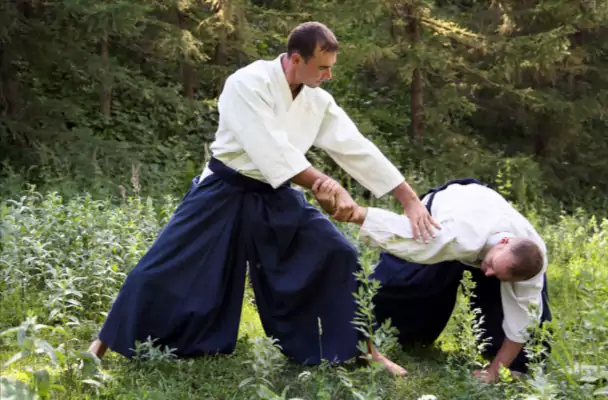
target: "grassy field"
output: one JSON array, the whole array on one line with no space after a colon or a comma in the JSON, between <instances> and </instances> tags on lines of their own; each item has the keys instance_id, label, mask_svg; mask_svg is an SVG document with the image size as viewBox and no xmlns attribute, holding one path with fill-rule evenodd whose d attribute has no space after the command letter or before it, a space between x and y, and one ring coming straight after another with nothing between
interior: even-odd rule
<instances>
[{"instance_id":1,"label":"grassy field","mask_svg":"<svg viewBox=\"0 0 608 400\"><path fill-rule=\"evenodd\" d=\"M234 355L202 358L195 360L179 360L147 343L140 344L142 360L128 361L110 352L100 364L86 352L126 274L147 249L177 204L177 199L126 199L120 204L94 200L86 196L66 201L53 194L41 195L30 192L2 206L0 265L1 280L0 335L0 360L2 364L1 399L217 399L582 399L608 396L608 223L580 213L550 221L538 213L528 212L529 216L545 238L550 252L549 285L554 322L553 350L545 371L538 370L529 379L513 382L506 373L499 384L487 385L473 380L470 373L480 363L466 291L460 295L456 311L448 327L436 345L430 348L392 349L389 354L409 370L409 378L393 378L375 368L365 368L354 364L308 368L293 364L282 356L272 340L265 338L248 290L245 300L238 346ZM369 317L368 306L374 290L371 286L359 299L363 321ZM369 273L376 259L376 254L360 247L365 272ZM375 338L387 346L391 346L391 336ZM345 232L356 243L356 231L345 227Z\"/></svg>"}]
</instances>

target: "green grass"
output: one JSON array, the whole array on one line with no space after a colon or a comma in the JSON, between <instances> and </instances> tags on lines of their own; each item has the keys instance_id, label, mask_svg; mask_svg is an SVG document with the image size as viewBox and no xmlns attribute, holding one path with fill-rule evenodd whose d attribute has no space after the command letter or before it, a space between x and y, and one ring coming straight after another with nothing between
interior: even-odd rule
<instances>
[{"instance_id":1,"label":"green grass","mask_svg":"<svg viewBox=\"0 0 608 400\"><path fill-rule=\"evenodd\" d=\"M555 336L546 374L539 373L524 381L512 382L507 373L497 385L485 385L472 379L471 372L478 360L474 329L465 294L461 294L456 312L438 343L428 348L392 349L389 355L409 371L409 378L393 378L375 368L364 368L352 362L342 366L303 367L286 360L271 340L265 337L249 291L245 298L238 344L233 355L179 360L144 343L140 348L148 351L148 359L129 361L110 352L99 365L86 351L125 276L150 245L175 208L178 199L124 199L120 205L83 196L66 201L54 194L39 195L31 190L16 201L4 203L1 210L0 285L0 361L2 365L2 398L11 398L8 394L22 383L22 392L38 393L39 398L76 399L293 399L417 399L427 394L440 399L576 399L592 398L608 385L608 316L608 223L580 213L549 223L547 219L530 211L528 215L544 236L550 253L549 281ZM361 319L369 317L369 303L374 287L360 293ZM377 255L358 244L366 274L374 263ZM352 227L340 226L355 243L357 233Z\"/></svg>"}]
</instances>

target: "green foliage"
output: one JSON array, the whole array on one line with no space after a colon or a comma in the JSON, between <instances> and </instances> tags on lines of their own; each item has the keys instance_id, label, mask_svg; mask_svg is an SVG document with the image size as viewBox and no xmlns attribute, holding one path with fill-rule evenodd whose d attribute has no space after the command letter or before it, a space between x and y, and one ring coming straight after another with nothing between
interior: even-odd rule
<instances>
[{"instance_id":1,"label":"green foliage","mask_svg":"<svg viewBox=\"0 0 608 400\"><path fill-rule=\"evenodd\" d=\"M0 360L4 365L1 381L3 394L19 392L25 398L138 398L159 399L214 398L237 399L368 399L421 398L425 395L455 399L573 399L586 398L605 389L608 339L608 323L604 311L608 303L606 258L608 254L608 220L600 220L581 212L550 221L533 209L526 213L546 240L550 256L549 287L554 322L542 331L539 339L526 345L533 357L541 351L540 340L552 330L553 350L546 365L538 364L529 380L515 380L504 371L500 383L489 386L473 380L471 370L488 362L480 357L479 329L475 311L468 308L471 282L465 277L455 312L447 328L434 348L402 349L395 347L394 332L388 325L379 331L371 330L372 298L378 286L367 279L373 268L378 252L366 250L356 239L356 229L339 225L361 251L360 291L354 294L359 309L353 324L382 349L409 371L409 378L391 378L374 364L362 368L350 363L340 366L326 364L311 368L290 363L281 355L274 339L265 337L249 289L246 295L237 349L233 355L186 360L175 359L170 350L156 347L153 338L137 345L137 359L130 362L110 352L102 364L86 350L126 275L148 248L177 205L177 198L126 197L117 204L83 195L66 199L52 192L43 195L31 190L2 205L2 239L0 243ZM501 190L508 195L514 186L502 178Z\"/></svg>"},{"instance_id":2,"label":"green foliage","mask_svg":"<svg viewBox=\"0 0 608 400\"><path fill-rule=\"evenodd\" d=\"M439 0L422 2L330 0L258 0L104 1L0 1L0 198L7 199L0 210L0 359L6 363L0 382L2 395L23 398L246 398L410 398L491 399L578 399L606 393L607 336L606 253L608 174L607 113L608 106L607 51L608 2L597 1L574 2L545 0L535 2ZM470 176L494 185L541 229L552 257L549 272L555 346L545 369L536 368L531 380L515 381L505 373L500 384L489 387L473 380L469 370L481 364L475 310L468 310L468 284L460 296L453 319L435 349L399 350L389 325L378 331L371 330L372 297L378 285L367 280L376 256L357 242L354 227L340 225L362 252L361 290L354 295L359 308L354 326L411 372L407 381L391 379L374 367L330 366L306 368L285 362L272 338L265 338L249 289L246 293L239 341L235 355L186 361L174 359L170 349L156 348L154 338L138 345L138 360L132 364L111 355L104 364L83 350L99 327L126 274L147 249L206 160L217 122L216 100L227 74L257 58L273 58L284 50L287 34L298 22L318 19L332 27L342 44L333 79L326 87L370 139L398 166L418 193L452 178ZM319 168L342 181L361 202L394 208L392 199L372 199L324 154L312 149L308 156ZM411 139L412 103L421 99L424 122L423 137ZM420 72L421 98L411 93L415 71ZM529 353L536 356L542 347L530 342Z\"/></svg>"},{"instance_id":3,"label":"green foliage","mask_svg":"<svg viewBox=\"0 0 608 400\"><path fill-rule=\"evenodd\" d=\"M605 70L607 9L604 2L587 2L579 7L567 2L544 1L528 4L507 1L475 3L441 0L431 2L258 0L116 1L93 3L78 0L65 0L50 2L4 2L0 7L0 144L0 197L6 198L33 184L42 190L56 190L69 197L85 189L95 197L118 196L136 168L145 194L170 194L181 196L207 159L206 149L217 126L216 100L226 75L257 58L273 58L284 49L287 34L299 21L317 19L329 24L342 42L333 80L326 86L368 137L378 144L403 171L425 187L458 176L474 176L490 183L509 159L516 182L525 179L527 187L536 191L517 194L519 200L563 204L570 211L581 205L598 211L606 209L608 150L605 139L608 86ZM410 139L413 71L421 72L424 127L422 138ZM311 157L332 176L342 174L330 159L313 151ZM413 26L419 26L419 39L410 34Z\"/></svg>"}]
</instances>

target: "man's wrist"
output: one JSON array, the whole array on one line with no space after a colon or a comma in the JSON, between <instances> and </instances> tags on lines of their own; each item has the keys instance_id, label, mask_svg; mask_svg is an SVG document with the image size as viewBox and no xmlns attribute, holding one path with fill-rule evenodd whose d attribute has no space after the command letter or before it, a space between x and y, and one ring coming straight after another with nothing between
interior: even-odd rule
<instances>
[{"instance_id":1,"label":"man's wrist","mask_svg":"<svg viewBox=\"0 0 608 400\"><path fill-rule=\"evenodd\" d=\"M324 180L327 179L331 179L330 177L322 173L313 167L309 167L296 175L291 179L292 183L296 184L307 189L311 189L314 182L320 179Z\"/></svg>"},{"instance_id":2,"label":"man's wrist","mask_svg":"<svg viewBox=\"0 0 608 400\"><path fill-rule=\"evenodd\" d=\"M418 197L416 193L409 185L406 181L403 181L391 191L392 195L400 202L403 207L405 207L413 201L419 201Z\"/></svg>"},{"instance_id":3,"label":"man's wrist","mask_svg":"<svg viewBox=\"0 0 608 400\"><path fill-rule=\"evenodd\" d=\"M367 215L368 209L367 207L359 206L358 205L353 218L351 221L349 221L362 226L365 221Z\"/></svg>"},{"instance_id":4,"label":"man's wrist","mask_svg":"<svg viewBox=\"0 0 608 400\"><path fill-rule=\"evenodd\" d=\"M499 372L502 365L503 364L496 359L494 359L487 369L487 372L493 375L498 375Z\"/></svg>"}]
</instances>

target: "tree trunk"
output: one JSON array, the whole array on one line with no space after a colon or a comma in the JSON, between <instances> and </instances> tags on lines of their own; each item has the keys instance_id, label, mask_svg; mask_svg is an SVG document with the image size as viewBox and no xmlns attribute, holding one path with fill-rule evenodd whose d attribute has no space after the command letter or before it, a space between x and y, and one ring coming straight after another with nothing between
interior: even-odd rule
<instances>
[{"instance_id":1,"label":"tree trunk","mask_svg":"<svg viewBox=\"0 0 608 400\"><path fill-rule=\"evenodd\" d=\"M182 79L182 85L183 95L190 100L194 100L195 90L195 75L196 73L195 68L191 60L187 56L182 54L180 62L180 66ZM176 9L177 20L179 28L183 31L188 29L187 22L187 18L185 14L180 10Z\"/></svg>"},{"instance_id":2,"label":"tree trunk","mask_svg":"<svg viewBox=\"0 0 608 400\"><path fill-rule=\"evenodd\" d=\"M112 89L109 64L109 49L107 36L104 36L100 42L101 73L100 102L100 111L102 115L110 116L111 112L111 103Z\"/></svg>"},{"instance_id":3,"label":"tree trunk","mask_svg":"<svg viewBox=\"0 0 608 400\"><path fill-rule=\"evenodd\" d=\"M411 93L411 130L412 136L416 139L422 138L424 124L423 95L423 90L422 77L420 68L416 68L413 73Z\"/></svg>"},{"instance_id":4,"label":"tree trunk","mask_svg":"<svg viewBox=\"0 0 608 400\"><path fill-rule=\"evenodd\" d=\"M421 139L423 134L424 120L423 97L423 86L421 69L418 67L413 71L411 91L411 134L414 139ZM409 21L407 30L409 34L409 38L413 47L416 47L420 41L421 28L420 23L415 13L415 7L411 4L406 6L406 11Z\"/></svg>"},{"instance_id":5,"label":"tree trunk","mask_svg":"<svg viewBox=\"0 0 608 400\"><path fill-rule=\"evenodd\" d=\"M544 158L548 158L550 154L549 147L551 138L557 133L558 133L560 124L555 122L551 115L541 115L543 116L538 116L536 132L533 139L534 148L534 152L537 157Z\"/></svg>"},{"instance_id":6,"label":"tree trunk","mask_svg":"<svg viewBox=\"0 0 608 400\"><path fill-rule=\"evenodd\" d=\"M16 116L19 112L21 108L21 91L17 71L13 64L13 58L11 49L9 44L5 43L0 43L0 93L2 96L0 99L3 111L7 116L12 117Z\"/></svg>"},{"instance_id":7,"label":"tree trunk","mask_svg":"<svg viewBox=\"0 0 608 400\"><path fill-rule=\"evenodd\" d=\"M225 65L228 59L228 48L227 44L228 40L228 33L225 25L227 20L231 17L229 8L230 4L225 0L217 1L217 6L215 10L216 15L220 15L221 22L218 28L217 34L218 36L213 59L214 65L221 66ZM217 79L217 84L216 89L217 93L221 92L224 83L224 79Z\"/></svg>"}]
</instances>

